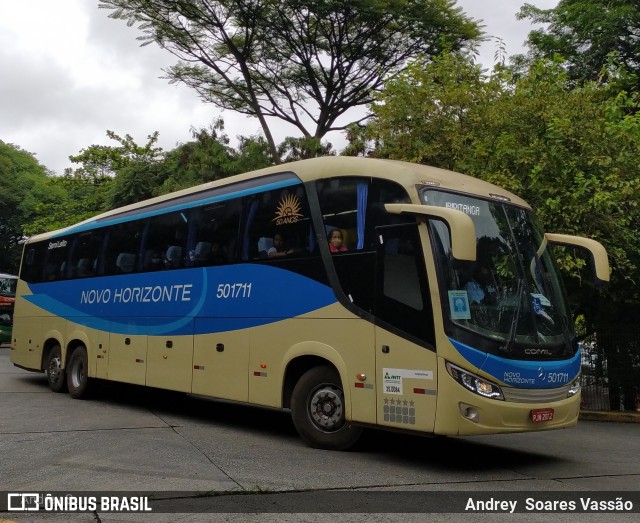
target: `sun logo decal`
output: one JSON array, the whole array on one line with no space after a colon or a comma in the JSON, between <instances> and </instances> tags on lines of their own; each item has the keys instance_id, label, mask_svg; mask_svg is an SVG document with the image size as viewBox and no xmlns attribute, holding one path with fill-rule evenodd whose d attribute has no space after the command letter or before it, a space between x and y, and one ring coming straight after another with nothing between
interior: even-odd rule
<instances>
[{"instance_id":1,"label":"sun logo decal","mask_svg":"<svg viewBox=\"0 0 640 523\"><path fill-rule=\"evenodd\" d=\"M289 194L282 198L278 204L273 221L278 225L290 224L297 223L299 219L303 217L301 213L301 205L299 200L294 194Z\"/></svg>"}]
</instances>

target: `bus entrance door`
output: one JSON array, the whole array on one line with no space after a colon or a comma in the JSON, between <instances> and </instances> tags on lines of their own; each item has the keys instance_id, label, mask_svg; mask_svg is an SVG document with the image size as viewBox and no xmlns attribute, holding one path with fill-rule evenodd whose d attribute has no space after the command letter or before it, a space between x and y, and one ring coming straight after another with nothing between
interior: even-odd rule
<instances>
[{"instance_id":1,"label":"bus entrance door","mask_svg":"<svg viewBox=\"0 0 640 523\"><path fill-rule=\"evenodd\" d=\"M375 314L378 320L376 327L377 419L380 425L433 433L436 409L436 353L425 346L433 334L433 323L419 231L415 222L397 225L377 227L376 231L379 241L377 252Z\"/></svg>"}]
</instances>

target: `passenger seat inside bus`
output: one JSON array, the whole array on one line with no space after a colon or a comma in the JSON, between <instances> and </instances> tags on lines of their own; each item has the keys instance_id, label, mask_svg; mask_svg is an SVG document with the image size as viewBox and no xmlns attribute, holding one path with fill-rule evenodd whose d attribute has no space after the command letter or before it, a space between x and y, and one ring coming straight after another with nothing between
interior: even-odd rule
<instances>
[{"instance_id":1,"label":"passenger seat inside bus","mask_svg":"<svg viewBox=\"0 0 640 523\"><path fill-rule=\"evenodd\" d=\"M77 277L87 277L95 275L95 264L88 258L82 258L78 260L76 270Z\"/></svg>"},{"instance_id":2,"label":"passenger seat inside bus","mask_svg":"<svg viewBox=\"0 0 640 523\"><path fill-rule=\"evenodd\" d=\"M193 260L196 265L205 265L208 260L211 253L212 245L210 242L205 242L204 241L196 243L194 251L194 258Z\"/></svg>"},{"instance_id":3,"label":"passenger seat inside bus","mask_svg":"<svg viewBox=\"0 0 640 523\"><path fill-rule=\"evenodd\" d=\"M179 268L182 264L182 247L174 245L170 245L167 250L165 257L169 268Z\"/></svg>"},{"instance_id":4,"label":"passenger seat inside bus","mask_svg":"<svg viewBox=\"0 0 640 523\"><path fill-rule=\"evenodd\" d=\"M132 253L120 253L116 260L116 265L120 272L125 273L129 273L133 271L135 267L136 255Z\"/></svg>"}]
</instances>

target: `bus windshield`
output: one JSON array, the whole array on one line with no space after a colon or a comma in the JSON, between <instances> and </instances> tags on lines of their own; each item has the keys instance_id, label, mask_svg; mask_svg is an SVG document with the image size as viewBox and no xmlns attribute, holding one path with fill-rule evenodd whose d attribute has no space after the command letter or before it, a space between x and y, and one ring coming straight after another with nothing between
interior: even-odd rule
<instances>
[{"instance_id":1,"label":"bus windshield","mask_svg":"<svg viewBox=\"0 0 640 523\"><path fill-rule=\"evenodd\" d=\"M450 242L448 229L443 223L432 222L431 229L435 245L434 253L440 278L445 316L449 318L448 335L464 342L470 332L481 335L482 341L473 344L506 357L528 359L572 353L572 330L564 291L555 266L547 248L547 242L534 214L530 211L502 201L492 201L428 189L422 193L423 203L457 209L472 217L476 229L477 255L475 262L458 262L448 254Z\"/></svg>"}]
</instances>

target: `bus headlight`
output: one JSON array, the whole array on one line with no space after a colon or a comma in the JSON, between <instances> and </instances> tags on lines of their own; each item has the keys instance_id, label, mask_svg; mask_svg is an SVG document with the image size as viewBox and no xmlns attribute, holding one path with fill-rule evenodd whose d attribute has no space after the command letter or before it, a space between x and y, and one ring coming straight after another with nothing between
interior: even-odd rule
<instances>
[{"instance_id":1,"label":"bus headlight","mask_svg":"<svg viewBox=\"0 0 640 523\"><path fill-rule=\"evenodd\" d=\"M448 362L446 362L446 368L450 375L460 384L469 390L479 395L489 399L504 400L503 395L499 386Z\"/></svg>"},{"instance_id":2,"label":"bus headlight","mask_svg":"<svg viewBox=\"0 0 640 523\"><path fill-rule=\"evenodd\" d=\"M567 397L571 397L575 395L580 392L581 388L580 377L578 377L570 386L567 392Z\"/></svg>"}]
</instances>

